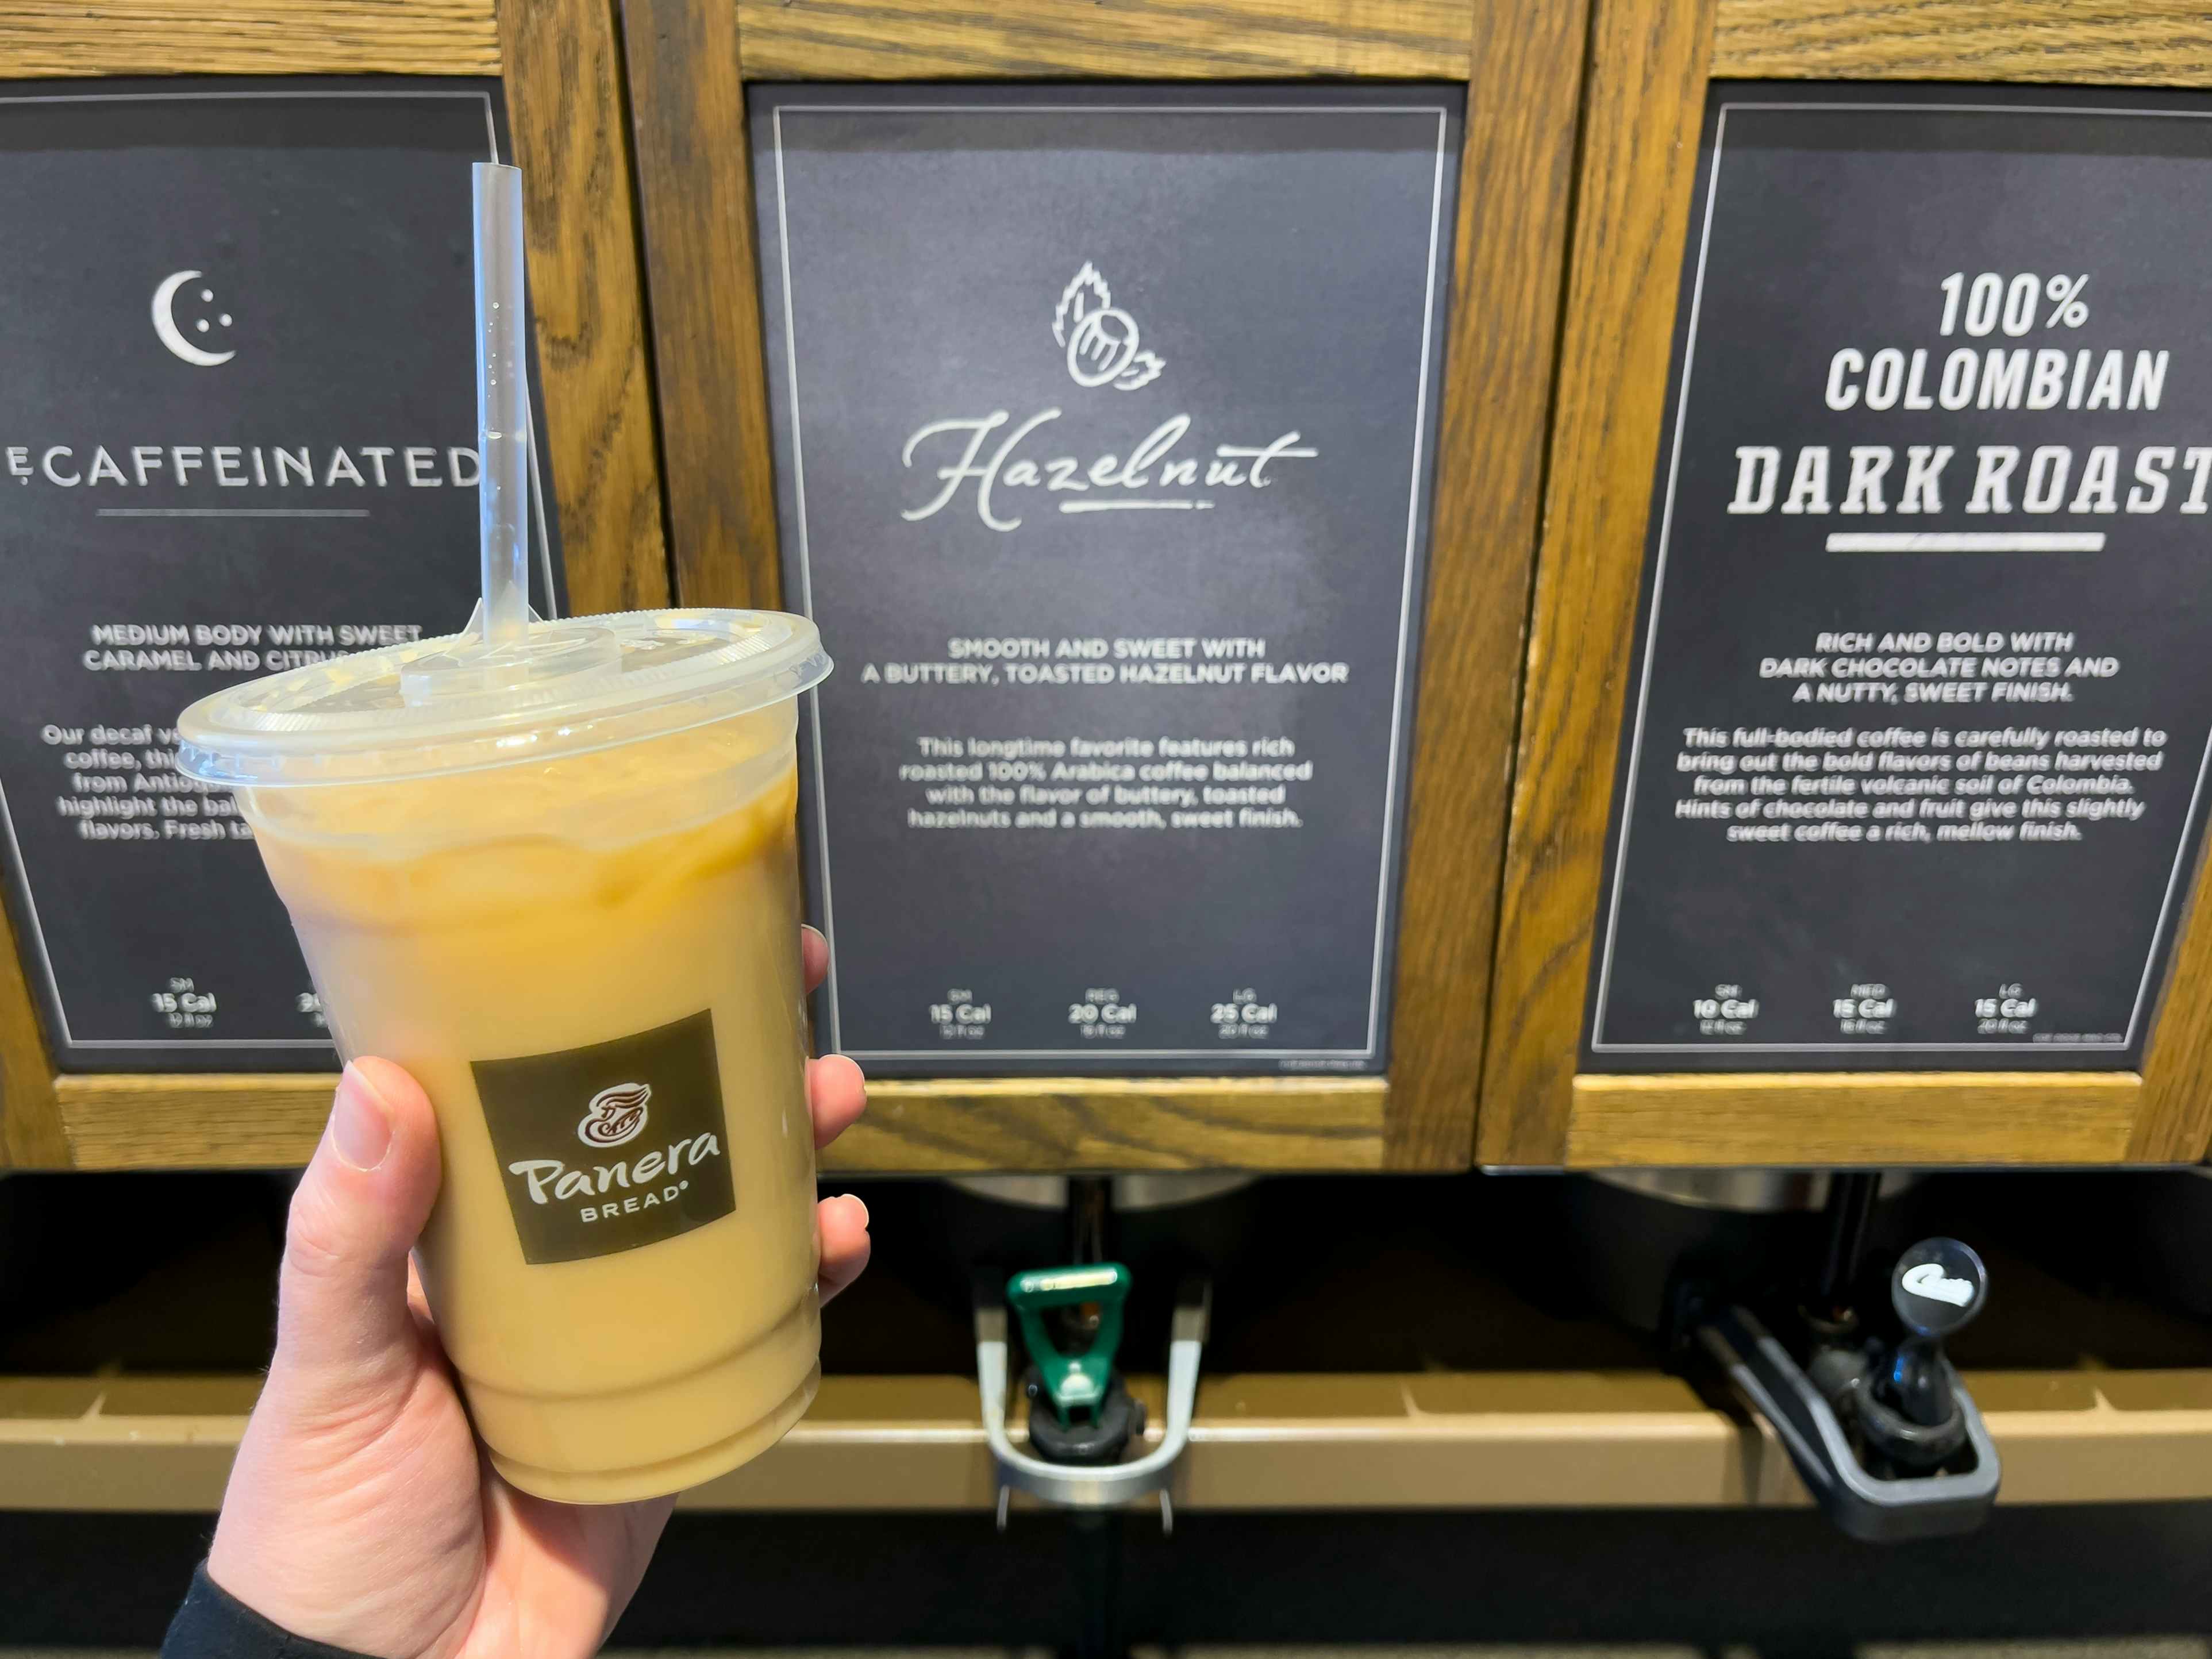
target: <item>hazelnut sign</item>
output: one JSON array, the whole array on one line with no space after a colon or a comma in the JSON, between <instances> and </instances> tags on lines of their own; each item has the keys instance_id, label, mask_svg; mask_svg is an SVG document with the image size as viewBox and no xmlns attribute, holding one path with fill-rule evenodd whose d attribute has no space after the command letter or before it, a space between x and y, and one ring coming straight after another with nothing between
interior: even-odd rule
<instances>
[{"instance_id":1,"label":"hazelnut sign","mask_svg":"<svg viewBox=\"0 0 2212 1659\"><path fill-rule=\"evenodd\" d=\"M1135 87L768 88L750 90L786 596L816 618L841 665L802 730L811 894L837 965L821 1001L825 1040L882 1074L1379 1072L1384 1048L1463 88Z\"/></svg>"}]
</instances>

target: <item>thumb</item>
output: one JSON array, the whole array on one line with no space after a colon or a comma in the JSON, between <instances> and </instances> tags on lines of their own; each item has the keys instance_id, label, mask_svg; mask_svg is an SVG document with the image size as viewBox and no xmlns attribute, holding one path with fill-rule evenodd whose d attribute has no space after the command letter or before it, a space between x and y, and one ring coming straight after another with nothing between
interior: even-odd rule
<instances>
[{"instance_id":1,"label":"thumb","mask_svg":"<svg viewBox=\"0 0 2212 1659\"><path fill-rule=\"evenodd\" d=\"M330 1120L292 1201L280 1280L277 1341L270 1381L357 1407L374 1398L376 1385L410 1375L417 1358L417 1336L407 1296L407 1261L439 1190L441 1169L434 1112L419 1084L390 1061L368 1058L349 1065L338 1085Z\"/></svg>"}]
</instances>

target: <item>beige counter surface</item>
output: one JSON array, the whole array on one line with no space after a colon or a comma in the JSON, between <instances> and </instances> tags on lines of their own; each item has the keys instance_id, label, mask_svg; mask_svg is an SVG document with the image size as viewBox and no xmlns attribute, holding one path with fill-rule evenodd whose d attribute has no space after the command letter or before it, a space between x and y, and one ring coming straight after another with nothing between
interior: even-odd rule
<instances>
[{"instance_id":1,"label":"beige counter surface","mask_svg":"<svg viewBox=\"0 0 2212 1659\"><path fill-rule=\"evenodd\" d=\"M1390 1374L1258 1374L1209 1378L1173 1495L1178 1507L1210 1510L1781 1505L1809 1501L1772 1438L1665 1372L1487 1372ZM258 1379L240 1375L0 1379L0 1509L191 1511L216 1508ZM2047 1504L2212 1498L2212 1370L2106 1370L1970 1372L1968 1379L2005 1462L2002 1502ZM688 1507L738 1510L986 1510L996 1501L972 1380L953 1376L830 1376L812 1412L781 1444L749 1467L686 1496ZM1158 1379L1138 1379L1156 1425L1160 1414Z\"/></svg>"}]
</instances>

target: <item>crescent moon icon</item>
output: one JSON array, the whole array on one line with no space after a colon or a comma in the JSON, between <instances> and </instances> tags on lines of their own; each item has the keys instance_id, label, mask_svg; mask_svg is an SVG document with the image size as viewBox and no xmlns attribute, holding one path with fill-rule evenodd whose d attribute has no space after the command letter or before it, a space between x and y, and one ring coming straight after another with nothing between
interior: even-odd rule
<instances>
[{"instance_id":1,"label":"crescent moon icon","mask_svg":"<svg viewBox=\"0 0 2212 1659\"><path fill-rule=\"evenodd\" d=\"M177 291L185 283L203 275L198 270L185 270L172 274L159 285L152 298L151 314L154 327L163 345L179 359L196 366L209 367L222 365L235 356L234 349L217 353L209 352L193 344L177 327L172 305Z\"/></svg>"}]
</instances>

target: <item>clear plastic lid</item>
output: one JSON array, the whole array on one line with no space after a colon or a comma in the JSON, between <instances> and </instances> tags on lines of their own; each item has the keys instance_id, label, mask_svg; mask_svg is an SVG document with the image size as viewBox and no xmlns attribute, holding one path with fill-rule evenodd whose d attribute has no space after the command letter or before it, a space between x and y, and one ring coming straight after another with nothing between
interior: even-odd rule
<instances>
[{"instance_id":1,"label":"clear plastic lid","mask_svg":"<svg viewBox=\"0 0 2212 1659\"><path fill-rule=\"evenodd\" d=\"M195 703L179 717L179 769L199 781L253 787L398 781L561 758L678 732L763 708L817 686L832 669L811 620L777 611L665 610L532 623L522 647L504 652L486 649L477 630L333 659L225 690Z\"/></svg>"}]
</instances>

